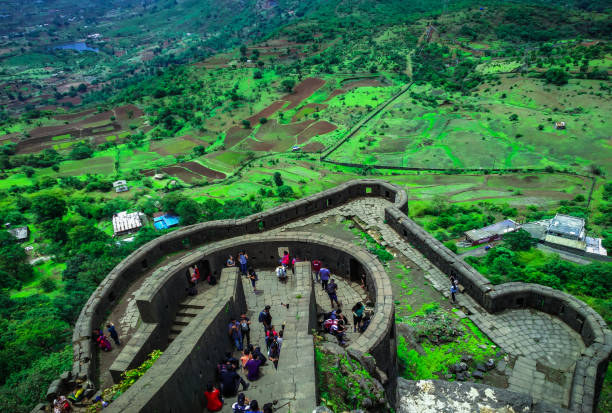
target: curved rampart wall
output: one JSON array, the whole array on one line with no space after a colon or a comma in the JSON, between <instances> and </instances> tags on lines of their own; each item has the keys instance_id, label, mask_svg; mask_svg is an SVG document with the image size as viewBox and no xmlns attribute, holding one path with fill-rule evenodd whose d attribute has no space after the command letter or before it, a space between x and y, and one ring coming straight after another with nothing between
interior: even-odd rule
<instances>
[{"instance_id":1,"label":"curved rampart wall","mask_svg":"<svg viewBox=\"0 0 612 413\"><path fill-rule=\"evenodd\" d=\"M357 281L361 273L365 274L369 298L375 305L370 327L351 344L349 348L373 355L379 368L391 379L394 390L397 364L395 340L394 307L391 285L384 269L378 260L364 250L348 242L320 234L301 232L285 232L278 234L266 235L264 239L259 235L248 235L224 240L201 247L155 271L136 293L136 300L143 325L142 330L156 324L162 342L167 342L171 326L180 303L185 297L185 290L188 284L185 274L188 268L194 264L208 261L213 271L222 269L229 254L236 255L239 250L247 250L249 257L249 264L256 268L272 268L278 264L278 248L287 248L291 255L305 261L320 258L335 275ZM154 349L150 341L130 341L118 359L130 359L111 367L112 376L116 378L126 369L134 367L142 363L148 353ZM316 326L316 308L310 300L310 271L305 279L296 280L300 283L309 316L306 322L310 324L305 333ZM393 400L395 390L389 392ZM351 307L353 302L344 304Z\"/></svg>"},{"instance_id":2,"label":"curved rampart wall","mask_svg":"<svg viewBox=\"0 0 612 413\"><path fill-rule=\"evenodd\" d=\"M394 207L388 207L385 211L386 222L417 249L444 273L456 275L471 297L489 312L493 313L514 308L531 308L556 316L580 334L584 343L587 348L577 361L574 375L570 402L572 410L578 412L592 412L596 407L612 350L612 334L601 316L585 303L566 293L536 284L516 283L508 283L494 286L483 276L409 218L401 211Z\"/></svg>"},{"instance_id":3,"label":"curved rampart wall","mask_svg":"<svg viewBox=\"0 0 612 413\"><path fill-rule=\"evenodd\" d=\"M345 183L334 188L272 209L268 211L237 220L223 220L192 225L172 232L156 239L142 246L116 266L100 284L84 306L75 325L73 336L74 359L71 377L72 384L77 379L93 379L96 371L95 348L91 340L92 331L104 321L108 310L114 306L117 300L129 286L162 257L171 253L195 247L204 243L252 233L256 233L279 226L299 218L335 207L355 198L364 197L380 197L390 200L400 210L407 212L407 196L404 190L385 182L374 180L358 180Z\"/></svg>"},{"instance_id":4,"label":"curved rampart wall","mask_svg":"<svg viewBox=\"0 0 612 413\"><path fill-rule=\"evenodd\" d=\"M386 222L444 272L457 275L469 294L488 311L501 311L505 306L528 307L539 301L527 297L539 297L538 286L523 284L515 286L494 286L406 216L407 210L407 193L390 183L373 180L359 180L350 182L312 196L243 219L211 222L186 227L160 237L141 247L114 268L94 292L82 310L76 324L73 336L74 360L71 380L78 378L93 378L95 367L94 351L90 337L92 330L102 323L107 312L130 284L162 257L170 253L194 247L204 243L241 235L253 234L279 226L291 221L338 206L352 199L362 197L381 197L393 202L394 206L385 209ZM552 291L544 301L551 314L558 316L580 333L588 347L576 368L571 402L576 411L592 411L597 402L612 348L612 338L600 316L582 302L562 292Z\"/></svg>"},{"instance_id":5,"label":"curved rampart wall","mask_svg":"<svg viewBox=\"0 0 612 413\"><path fill-rule=\"evenodd\" d=\"M207 383L215 381L215 364L222 359L227 347L218 344L222 342L228 342L227 327L231 317L246 311L246 303L241 278L236 268L223 269L223 275L216 288L217 292L206 310L199 313L170 345L148 371L132 386L107 408L108 412L195 412L204 410L203 388Z\"/></svg>"}]
</instances>

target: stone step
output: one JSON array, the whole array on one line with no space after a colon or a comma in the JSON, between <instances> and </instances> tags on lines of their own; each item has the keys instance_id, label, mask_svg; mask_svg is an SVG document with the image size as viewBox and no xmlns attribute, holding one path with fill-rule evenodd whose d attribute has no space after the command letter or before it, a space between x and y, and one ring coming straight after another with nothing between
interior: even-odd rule
<instances>
[{"instance_id":1,"label":"stone step","mask_svg":"<svg viewBox=\"0 0 612 413\"><path fill-rule=\"evenodd\" d=\"M203 305L189 304L179 304L179 308L183 310L186 309L203 309L204 307Z\"/></svg>"},{"instance_id":2,"label":"stone step","mask_svg":"<svg viewBox=\"0 0 612 413\"><path fill-rule=\"evenodd\" d=\"M174 334L177 335L182 331L182 326L173 324L170 331L170 335Z\"/></svg>"},{"instance_id":3,"label":"stone step","mask_svg":"<svg viewBox=\"0 0 612 413\"><path fill-rule=\"evenodd\" d=\"M197 314L196 312L190 311L180 311L176 313L177 317L190 317L192 318L196 316Z\"/></svg>"},{"instance_id":4,"label":"stone step","mask_svg":"<svg viewBox=\"0 0 612 413\"><path fill-rule=\"evenodd\" d=\"M210 300L210 296L205 296L202 294L198 294L198 295L186 298L183 302L183 304L188 305L194 305L203 306Z\"/></svg>"},{"instance_id":5,"label":"stone step","mask_svg":"<svg viewBox=\"0 0 612 413\"><path fill-rule=\"evenodd\" d=\"M179 334L175 334L173 333L169 335L168 340L170 344L175 338L176 340L176 338L178 335Z\"/></svg>"},{"instance_id":6,"label":"stone step","mask_svg":"<svg viewBox=\"0 0 612 413\"><path fill-rule=\"evenodd\" d=\"M188 317L182 316L177 316L174 321L172 325L187 326L193 317L187 316Z\"/></svg>"}]
</instances>

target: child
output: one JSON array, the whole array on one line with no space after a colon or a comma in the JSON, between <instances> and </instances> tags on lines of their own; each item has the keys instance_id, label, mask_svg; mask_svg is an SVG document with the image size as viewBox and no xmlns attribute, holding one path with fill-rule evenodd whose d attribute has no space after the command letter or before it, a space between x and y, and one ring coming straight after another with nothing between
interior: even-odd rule
<instances>
[{"instance_id":1,"label":"child","mask_svg":"<svg viewBox=\"0 0 612 413\"><path fill-rule=\"evenodd\" d=\"M251 282L254 294L255 293L257 293L256 286L256 282L258 281L258 277L255 271L251 268L250 270L249 268L248 276Z\"/></svg>"}]
</instances>

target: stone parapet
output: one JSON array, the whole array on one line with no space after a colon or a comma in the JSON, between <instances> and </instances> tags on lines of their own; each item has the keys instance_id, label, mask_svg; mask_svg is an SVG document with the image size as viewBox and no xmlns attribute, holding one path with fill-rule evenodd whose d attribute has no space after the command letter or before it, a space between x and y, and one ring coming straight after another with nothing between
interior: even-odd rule
<instances>
[{"instance_id":1,"label":"stone parapet","mask_svg":"<svg viewBox=\"0 0 612 413\"><path fill-rule=\"evenodd\" d=\"M445 274L457 276L468 294L488 312L497 312L507 308L528 307L557 316L580 334L587 348L576 367L571 401L574 411L592 411L597 402L612 349L612 337L603 320L584 303L567 294L536 285L517 283L495 286L406 216L408 209L407 193L396 186L379 180L357 180L342 184L332 189L238 220L226 220L203 223L179 229L145 244L116 266L100 284L83 308L76 323L73 335L74 361L71 377L75 379L92 379L96 368L95 348L91 341L91 332L103 322L108 310L114 306L128 286L154 265L162 256L235 237L255 237L259 244L269 237L253 236L304 217L333 208L360 197L376 197L388 200L393 204L385 209L385 222L410 243ZM392 294L389 281L385 276L378 279L367 276L370 297L376 304L376 313L370 329L352 345L361 350L368 349L385 367L390 378L396 377L394 312ZM380 265L370 254L357 252L352 256L346 251L355 251L354 245L343 245L344 253L325 245L329 241L318 235L310 239L302 233L295 233L293 239L284 239L287 246L302 251L301 258L320 257L350 278L358 276L350 273L350 259L356 260L362 267L373 268ZM178 303L178 290L172 291L173 286L180 287L179 267L168 267L163 275L170 284L157 290L152 286L147 300L144 290L138 305L144 322L157 323L162 334L166 327L166 320L160 312L159 302ZM275 259L262 251L257 254L262 263ZM210 262L211 268L220 268L219 263L216 258ZM321 241L315 251L306 245ZM196 259L201 252L195 251L187 256ZM342 245L334 239L332 247ZM226 245L227 251L231 250L231 242Z\"/></svg>"},{"instance_id":2,"label":"stone parapet","mask_svg":"<svg viewBox=\"0 0 612 413\"><path fill-rule=\"evenodd\" d=\"M217 292L207 311L201 311L185 329L166 349L162 355L140 379L108 407L108 412L168 412L173 411L184 412L203 411L205 400L202 396L202 383L215 382L215 362L222 359L226 346L218 344L224 341L231 345L227 333L227 326L232 315L246 311L246 303L238 270L234 267L225 269L217 287Z\"/></svg>"},{"instance_id":3,"label":"stone parapet","mask_svg":"<svg viewBox=\"0 0 612 413\"><path fill-rule=\"evenodd\" d=\"M385 209L386 223L418 250L443 272L448 275L455 275L471 297L486 310L490 313L516 308L530 308L550 314L559 318L579 334L587 349L579 359L576 366L570 400L573 412L592 412L598 401L612 350L612 334L601 316L582 301L564 292L536 284L518 283L508 283L494 286L484 277L395 207L389 207Z\"/></svg>"}]
</instances>

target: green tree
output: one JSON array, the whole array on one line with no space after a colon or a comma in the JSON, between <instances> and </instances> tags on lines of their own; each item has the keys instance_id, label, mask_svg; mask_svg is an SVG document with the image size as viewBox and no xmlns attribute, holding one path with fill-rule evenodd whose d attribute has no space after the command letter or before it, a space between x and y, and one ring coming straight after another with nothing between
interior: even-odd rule
<instances>
[{"instance_id":1,"label":"green tree","mask_svg":"<svg viewBox=\"0 0 612 413\"><path fill-rule=\"evenodd\" d=\"M194 200L190 199L185 199L177 204L175 211L179 216L181 224L186 225L191 225L196 223L200 221L202 217L202 207L199 203Z\"/></svg>"},{"instance_id":2,"label":"green tree","mask_svg":"<svg viewBox=\"0 0 612 413\"><path fill-rule=\"evenodd\" d=\"M31 266L27 260L27 256L23 248L18 244L13 236L6 231L0 231L0 278L3 288L18 288L22 282L29 279L34 274Z\"/></svg>"},{"instance_id":3,"label":"green tree","mask_svg":"<svg viewBox=\"0 0 612 413\"><path fill-rule=\"evenodd\" d=\"M75 145L71 151L69 155L70 158L75 160L86 159L92 157L94 150L88 145L84 143L80 143L76 145Z\"/></svg>"},{"instance_id":4,"label":"green tree","mask_svg":"<svg viewBox=\"0 0 612 413\"><path fill-rule=\"evenodd\" d=\"M551 68L544 73L543 76L547 83L551 83L560 86L564 85L568 83L569 76L567 72L560 68L556 67L555 68Z\"/></svg>"},{"instance_id":5,"label":"green tree","mask_svg":"<svg viewBox=\"0 0 612 413\"><path fill-rule=\"evenodd\" d=\"M33 176L35 173L35 169L29 166L23 166L22 169L22 171L28 178Z\"/></svg>"},{"instance_id":6,"label":"green tree","mask_svg":"<svg viewBox=\"0 0 612 413\"><path fill-rule=\"evenodd\" d=\"M205 154L206 152L206 148L202 145L198 145L193 148L193 151L196 156L201 156Z\"/></svg>"},{"instance_id":7,"label":"green tree","mask_svg":"<svg viewBox=\"0 0 612 413\"><path fill-rule=\"evenodd\" d=\"M505 234L503 238L504 243L513 251L525 251L530 249L537 241L533 239L529 233L525 230L519 229L519 230Z\"/></svg>"},{"instance_id":8,"label":"green tree","mask_svg":"<svg viewBox=\"0 0 612 413\"><path fill-rule=\"evenodd\" d=\"M45 293L49 293L55 290L57 286L55 281L51 278L44 278L44 279L40 281L40 286Z\"/></svg>"},{"instance_id":9,"label":"green tree","mask_svg":"<svg viewBox=\"0 0 612 413\"><path fill-rule=\"evenodd\" d=\"M286 79L281 82L281 85L284 91L290 93L292 92L295 85L295 81L292 79Z\"/></svg>"},{"instance_id":10,"label":"green tree","mask_svg":"<svg viewBox=\"0 0 612 413\"><path fill-rule=\"evenodd\" d=\"M280 198L288 198L293 197L294 193L292 187L291 187L287 185L282 185L277 188L277 193Z\"/></svg>"},{"instance_id":11,"label":"green tree","mask_svg":"<svg viewBox=\"0 0 612 413\"><path fill-rule=\"evenodd\" d=\"M456 243L452 241L448 241L443 244L448 248L448 249L455 253L457 253L458 249Z\"/></svg>"},{"instance_id":12,"label":"green tree","mask_svg":"<svg viewBox=\"0 0 612 413\"><path fill-rule=\"evenodd\" d=\"M281 175L278 171L273 174L273 176L274 182L277 187L284 185L284 183Z\"/></svg>"},{"instance_id":13,"label":"green tree","mask_svg":"<svg viewBox=\"0 0 612 413\"><path fill-rule=\"evenodd\" d=\"M164 211L171 212L176 212L178 204L188 199L185 196L177 192L171 192L164 197L161 202Z\"/></svg>"},{"instance_id":14,"label":"green tree","mask_svg":"<svg viewBox=\"0 0 612 413\"><path fill-rule=\"evenodd\" d=\"M31 210L36 216L37 222L41 222L57 218L62 218L67 210L66 202L64 200L52 195L46 195L39 195L33 198Z\"/></svg>"}]
</instances>

